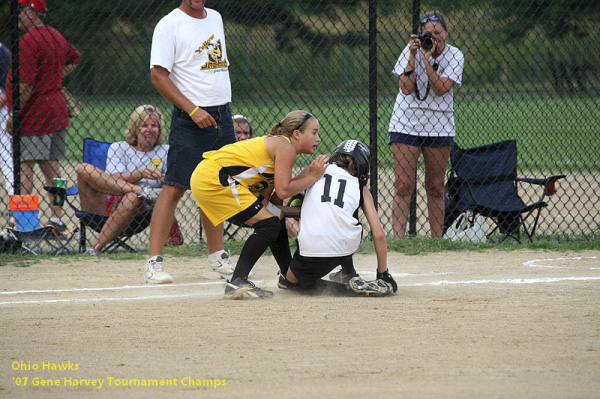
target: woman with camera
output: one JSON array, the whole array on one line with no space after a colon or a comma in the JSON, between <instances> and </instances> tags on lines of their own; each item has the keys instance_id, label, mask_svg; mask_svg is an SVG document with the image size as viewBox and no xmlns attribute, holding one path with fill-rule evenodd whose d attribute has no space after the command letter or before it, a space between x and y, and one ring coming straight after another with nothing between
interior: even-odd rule
<instances>
[{"instance_id":1,"label":"woman with camera","mask_svg":"<svg viewBox=\"0 0 600 399\"><path fill-rule=\"evenodd\" d=\"M393 208L393 228L395 237L400 238L405 237L411 196L415 188L416 172L418 158L423 152L425 169L425 183L428 205L428 213L432 238L442 238L444 215L444 188L445 172L455 131L453 101L453 87L461 87L464 62L464 55L459 49L446 43L449 32L445 17L436 10L425 14L420 21L420 35L412 34L409 42L400 56L392 72L399 77L399 91L389 125L390 143L393 150L396 175Z\"/></svg>"}]
</instances>

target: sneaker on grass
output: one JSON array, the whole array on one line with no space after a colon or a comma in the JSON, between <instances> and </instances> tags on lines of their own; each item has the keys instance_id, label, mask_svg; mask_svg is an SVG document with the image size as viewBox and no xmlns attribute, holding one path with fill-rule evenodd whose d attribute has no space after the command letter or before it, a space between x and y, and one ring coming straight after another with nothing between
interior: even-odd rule
<instances>
[{"instance_id":1,"label":"sneaker on grass","mask_svg":"<svg viewBox=\"0 0 600 399\"><path fill-rule=\"evenodd\" d=\"M91 247L87 249L86 254L92 256L98 256L99 254L99 253L96 249Z\"/></svg>"},{"instance_id":2,"label":"sneaker on grass","mask_svg":"<svg viewBox=\"0 0 600 399\"><path fill-rule=\"evenodd\" d=\"M147 261L146 266L144 277L144 282L152 284L157 284L172 283L172 278L169 274L164 271L163 266L163 257L158 255L151 258Z\"/></svg>"},{"instance_id":3,"label":"sneaker on grass","mask_svg":"<svg viewBox=\"0 0 600 399\"><path fill-rule=\"evenodd\" d=\"M232 281L227 281L224 294L226 298L233 299L257 299L272 298L274 294L272 291L265 290L258 287L252 282L247 279L247 277L239 277Z\"/></svg>"}]
</instances>

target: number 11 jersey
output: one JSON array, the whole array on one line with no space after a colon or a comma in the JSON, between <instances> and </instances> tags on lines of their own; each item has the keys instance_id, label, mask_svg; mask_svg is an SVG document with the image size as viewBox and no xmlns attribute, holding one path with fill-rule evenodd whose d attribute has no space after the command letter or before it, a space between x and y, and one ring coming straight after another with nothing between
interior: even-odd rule
<instances>
[{"instance_id":1,"label":"number 11 jersey","mask_svg":"<svg viewBox=\"0 0 600 399\"><path fill-rule=\"evenodd\" d=\"M362 203L361 187L357 178L344 169L332 163L321 178L307 190L302 205L300 223L300 232L298 237L299 251L302 256L313 257L334 257L351 255L358 249L362 236L362 226L358 220L358 209Z\"/></svg>"}]
</instances>

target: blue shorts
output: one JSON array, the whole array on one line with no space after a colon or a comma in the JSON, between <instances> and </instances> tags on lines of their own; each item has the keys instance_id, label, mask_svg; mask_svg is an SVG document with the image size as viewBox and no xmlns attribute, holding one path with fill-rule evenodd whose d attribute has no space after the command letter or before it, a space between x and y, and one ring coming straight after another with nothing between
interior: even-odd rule
<instances>
[{"instance_id":1,"label":"blue shorts","mask_svg":"<svg viewBox=\"0 0 600 399\"><path fill-rule=\"evenodd\" d=\"M434 136L430 137L426 136L418 136L395 132L390 132L389 144L395 143L399 143L417 147L431 147L435 148L451 146L453 142L453 137L447 136Z\"/></svg>"},{"instance_id":2,"label":"blue shorts","mask_svg":"<svg viewBox=\"0 0 600 399\"><path fill-rule=\"evenodd\" d=\"M218 149L225 145L236 142L231 111L228 103L220 106L208 107L201 107L214 118L218 126L217 130L212 126L200 129L187 113L175 107L172 113L172 117L169 141L169 147L164 184L190 190L190 179L197 165L202 161L204 152Z\"/></svg>"}]
</instances>

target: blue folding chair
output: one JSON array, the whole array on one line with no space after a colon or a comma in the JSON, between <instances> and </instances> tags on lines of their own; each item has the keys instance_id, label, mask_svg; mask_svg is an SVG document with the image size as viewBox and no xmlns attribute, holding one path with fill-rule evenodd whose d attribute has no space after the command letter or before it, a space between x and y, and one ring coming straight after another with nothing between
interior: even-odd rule
<instances>
[{"instance_id":1,"label":"blue folding chair","mask_svg":"<svg viewBox=\"0 0 600 399\"><path fill-rule=\"evenodd\" d=\"M527 237L531 242L539 221L541 210L549 206L543 199L556 193L555 183L566 175L557 175L546 178L517 178L517 145L515 140L507 140L495 143L472 148L462 149L454 142L451 151L451 173L447 183L445 192L446 208L444 227L448 228L459 214L468 210L473 211L473 218L479 214L492 220L494 227L487 235L489 237L498 231L504 235L502 241L510 236L520 243L520 230L524 231ZM543 190L538 200L527 205L518 194L518 182L542 186ZM532 217L533 221L527 222Z\"/></svg>"},{"instance_id":2,"label":"blue folding chair","mask_svg":"<svg viewBox=\"0 0 600 399\"><path fill-rule=\"evenodd\" d=\"M21 253L37 255L41 249L42 244L46 244L53 255L58 255L71 251L69 246L75 235L77 229L72 229L65 232L61 232L51 225L44 225L40 224L39 195L13 195L9 197L9 210L13 216L14 224L5 229L14 241L21 242Z\"/></svg>"},{"instance_id":3,"label":"blue folding chair","mask_svg":"<svg viewBox=\"0 0 600 399\"><path fill-rule=\"evenodd\" d=\"M102 229L108 218L108 216L92 214L78 209L70 198L79 194L78 186L73 186L68 188L56 187L45 187L45 189L54 195L62 196L65 201L75 212L76 217L80 218L80 229L79 252L82 253L86 251L87 241L87 228L99 233ZM151 211L144 214L135 216L124 232L104 248L102 252L114 252L117 248L122 248L130 252L136 252L127 242L131 237L145 230L150 225L151 215ZM110 143L98 141L90 138L85 138L83 149L83 162L90 164L102 170L106 170L108 150L111 144Z\"/></svg>"}]
</instances>

